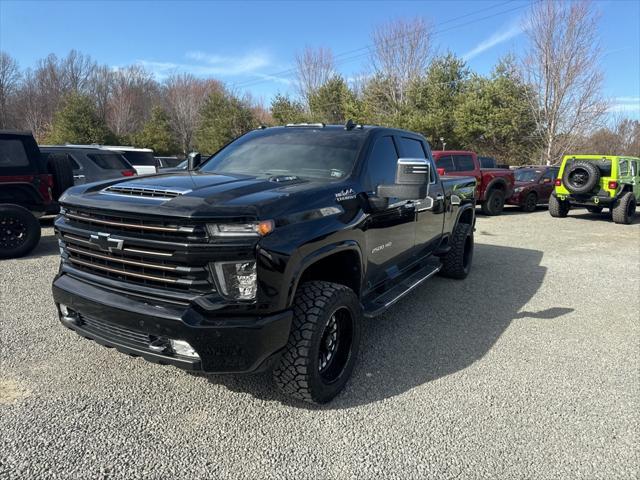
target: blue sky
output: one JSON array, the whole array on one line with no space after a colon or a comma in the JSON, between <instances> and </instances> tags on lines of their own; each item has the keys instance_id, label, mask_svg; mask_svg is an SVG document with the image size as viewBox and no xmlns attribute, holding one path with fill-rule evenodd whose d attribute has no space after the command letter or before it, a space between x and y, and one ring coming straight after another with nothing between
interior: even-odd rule
<instances>
[{"instance_id":1,"label":"blue sky","mask_svg":"<svg viewBox=\"0 0 640 480\"><path fill-rule=\"evenodd\" d=\"M370 44L371 29L391 18L421 16L434 24L436 45L439 52L451 51L466 58L471 68L480 73L488 73L497 59L508 52L521 52L526 43L520 28L529 0L467 1L399 1L297 2L117 1L24 1L0 0L0 48L16 58L22 67L33 66L38 59L52 53L62 56L74 48L92 56L98 62L116 67L139 63L155 73L160 80L172 71L187 71L199 76L219 78L238 91L247 90L267 103L276 92L293 92L290 70L295 53L307 45L331 47L338 60L338 71L348 78L367 71L366 47ZM640 119L640 0L609 0L593 2L601 14L600 26L606 76L605 94L614 101L613 110Z\"/></svg>"}]
</instances>

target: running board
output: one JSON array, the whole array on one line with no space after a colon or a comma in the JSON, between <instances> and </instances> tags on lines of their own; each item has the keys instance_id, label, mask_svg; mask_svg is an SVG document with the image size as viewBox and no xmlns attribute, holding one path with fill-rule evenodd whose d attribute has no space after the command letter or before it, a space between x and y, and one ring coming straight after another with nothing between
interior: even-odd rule
<instances>
[{"instance_id":1,"label":"running board","mask_svg":"<svg viewBox=\"0 0 640 480\"><path fill-rule=\"evenodd\" d=\"M364 316L369 318L377 316L381 314L403 297L420 285L426 280L438 273L441 269L441 265L438 261L438 265L428 264L399 282L398 284L374 298L364 301L363 306Z\"/></svg>"}]
</instances>

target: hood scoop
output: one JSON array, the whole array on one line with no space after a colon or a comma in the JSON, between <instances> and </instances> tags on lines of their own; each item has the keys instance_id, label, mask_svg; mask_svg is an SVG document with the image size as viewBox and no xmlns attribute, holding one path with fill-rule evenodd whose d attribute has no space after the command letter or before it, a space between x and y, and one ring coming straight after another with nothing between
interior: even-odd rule
<instances>
[{"instance_id":1,"label":"hood scoop","mask_svg":"<svg viewBox=\"0 0 640 480\"><path fill-rule=\"evenodd\" d=\"M102 190L101 193L106 194L141 197L161 200L168 200L191 192L191 189L172 188L159 186L155 186L153 187L131 183L124 184L116 184L108 187Z\"/></svg>"}]
</instances>

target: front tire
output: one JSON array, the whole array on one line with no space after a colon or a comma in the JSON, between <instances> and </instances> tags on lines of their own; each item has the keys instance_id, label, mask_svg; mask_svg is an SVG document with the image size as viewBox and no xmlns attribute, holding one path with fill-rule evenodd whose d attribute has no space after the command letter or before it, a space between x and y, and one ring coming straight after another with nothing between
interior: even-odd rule
<instances>
[{"instance_id":1,"label":"front tire","mask_svg":"<svg viewBox=\"0 0 640 480\"><path fill-rule=\"evenodd\" d=\"M452 234L451 239L451 248L447 254L441 258L442 267L439 273L443 276L456 279L462 279L466 278L470 271L472 263L474 246L473 227L469 224L459 223Z\"/></svg>"},{"instance_id":2,"label":"front tire","mask_svg":"<svg viewBox=\"0 0 640 480\"><path fill-rule=\"evenodd\" d=\"M537 207L537 201L538 201L536 193L532 192L531 191L526 197L521 207L522 211L530 213L535 211Z\"/></svg>"},{"instance_id":3,"label":"front tire","mask_svg":"<svg viewBox=\"0 0 640 480\"><path fill-rule=\"evenodd\" d=\"M274 381L283 392L291 397L311 403L321 404L330 401L343 389L352 373L358 354L361 332L361 322L362 314L358 298L352 290L343 285L322 281L313 281L302 284L297 291L294 301L294 315L289 339L279 363L273 371Z\"/></svg>"},{"instance_id":4,"label":"front tire","mask_svg":"<svg viewBox=\"0 0 640 480\"><path fill-rule=\"evenodd\" d=\"M481 206L481 209L484 215L493 216L500 215L504 209L505 197L504 193L500 190L494 189L489 192Z\"/></svg>"},{"instance_id":5,"label":"front tire","mask_svg":"<svg viewBox=\"0 0 640 480\"><path fill-rule=\"evenodd\" d=\"M552 217L563 218L567 217L568 213L570 209L570 204L565 200L559 200L555 195L551 195L549 199L549 212Z\"/></svg>"},{"instance_id":6,"label":"front tire","mask_svg":"<svg viewBox=\"0 0 640 480\"><path fill-rule=\"evenodd\" d=\"M33 214L28 210L18 205L7 204L5 205L0 205L0 258L15 258L24 256L33 250L39 242L41 235L41 230L39 222Z\"/></svg>"},{"instance_id":7,"label":"front tire","mask_svg":"<svg viewBox=\"0 0 640 480\"><path fill-rule=\"evenodd\" d=\"M631 192L626 192L620 199L617 205L612 210L612 217L614 222L620 224L628 224L632 223L636 208L637 205L635 195Z\"/></svg>"}]
</instances>

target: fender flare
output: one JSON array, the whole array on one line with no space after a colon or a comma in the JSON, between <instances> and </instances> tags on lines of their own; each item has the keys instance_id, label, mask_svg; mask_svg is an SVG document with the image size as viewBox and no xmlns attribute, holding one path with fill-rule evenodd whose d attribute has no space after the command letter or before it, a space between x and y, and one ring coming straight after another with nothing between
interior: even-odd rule
<instances>
[{"instance_id":1,"label":"fender flare","mask_svg":"<svg viewBox=\"0 0 640 480\"><path fill-rule=\"evenodd\" d=\"M13 182L1 183L3 190L7 190L16 192L20 192L27 197L31 199L33 205L39 205L44 203L42 196L35 186L29 182L15 181L17 182ZM5 203L11 203L15 203L15 194L14 197L14 202L12 202L9 200Z\"/></svg>"},{"instance_id":2,"label":"fender flare","mask_svg":"<svg viewBox=\"0 0 640 480\"><path fill-rule=\"evenodd\" d=\"M360 282L362 283L364 272L363 258L362 251L359 244L354 240L342 240L344 241L335 242L328 244L308 254L299 261L291 274L286 302L287 307L291 306L301 278L305 271L315 263L334 254L349 251L354 251L358 258L360 269Z\"/></svg>"},{"instance_id":3,"label":"fender flare","mask_svg":"<svg viewBox=\"0 0 640 480\"><path fill-rule=\"evenodd\" d=\"M476 217L475 212L475 205L471 203L467 203L460 206L457 213L454 225L452 230L454 230L457 226L461 217L463 213L469 210L473 213L472 214L473 221L471 226L475 228Z\"/></svg>"},{"instance_id":4,"label":"fender flare","mask_svg":"<svg viewBox=\"0 0 640 480\"><path fill-rule=\"evenodd\" d=\"M510 197L510 190L509 186L507 182L504 178L500 177L496 177L491 180L484 190L484 199L486 200L488 193L494 188L500 185L504 188L506 198Z\"/></svg>"}]
</instances>

